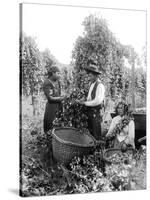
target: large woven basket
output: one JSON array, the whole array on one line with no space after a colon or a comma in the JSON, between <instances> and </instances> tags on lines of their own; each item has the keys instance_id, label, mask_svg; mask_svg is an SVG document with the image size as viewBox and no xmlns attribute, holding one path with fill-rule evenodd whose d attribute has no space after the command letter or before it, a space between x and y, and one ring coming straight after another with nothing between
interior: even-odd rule
<instances>
[{"instance_id":1,"label":"large woven basket","mask_svg":"<svg viewBox=\"0 0 150 200\"><path fill-rule=\"evenodd\" d=\"M122 149L117 148L119 149L115 148L109 148L111 149L106 149L103 154L103 156L106 160L113 155L117 153L124 154L121 150ZM134 155L135 151L136 150L132 148L128 148L126 152L124 153L128 153Z\"/></svg>"},{"instance_id":2,"label":"large woven basket","mask_svg":"<svg viewBox=\"0 0 150 200\"><path fill-rule=\"evenodd\" d=\"M93 137L89 134L81 134L77 129L73 128L68 128L64 127L66 128L57 128L52 130L52 144L53 156L57 162L58 162L65 165L69 164L69 163L75 156L80 157L81 157L84 155L88 155L91 151L95 145L95 141Z\"/></svg>"}]
</instances>

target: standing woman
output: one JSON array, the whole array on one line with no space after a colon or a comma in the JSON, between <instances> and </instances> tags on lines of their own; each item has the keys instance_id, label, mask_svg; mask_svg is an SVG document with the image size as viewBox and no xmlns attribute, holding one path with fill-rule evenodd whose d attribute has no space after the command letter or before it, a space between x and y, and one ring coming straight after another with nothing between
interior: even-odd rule
<instances>
[{"instance_id":1,"label":"standing woman","mask_svg":"<svg viewBox=\"0 0 150 200\"><path fill-rule=\"evenodd\" d=\"M61 108L61 101L62 101L64 97L61 96L61 92L60 79L60 71L58 67L56 66L52 66L48 71L48 78L44 81L43 88L44 93L47 99L47 100L44 117L44 131L47 135L47 132L51 129L52 129L54 118L55 120L56 114Z\"/></svg>"}]
</instances>

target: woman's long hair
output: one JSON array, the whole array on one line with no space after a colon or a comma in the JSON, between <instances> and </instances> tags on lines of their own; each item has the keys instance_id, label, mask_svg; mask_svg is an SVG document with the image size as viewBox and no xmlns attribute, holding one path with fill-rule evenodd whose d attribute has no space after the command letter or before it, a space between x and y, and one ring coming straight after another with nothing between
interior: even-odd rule
<instances>
[{"instance_id":1,"label":"woman's long hair","mask_svg":"<svg viewBox=\"0 0 150 200\"><path fill-rule=\"evenodd\" d=\"M124 115L127 114L128 114L128 105L123 102L119 102L116 107L115 110L116 115L118 115L118 107L121 105L124 111Z\"/></svg>"},{"instance_id":2,"label":"woman's long hair","mask_svg":"<svg viewBox=\"0 0 150 200\"><path fill-rule=\"evenodd\" d=\"M115 109L115 112L117 116L118 114L118 108L121 104L124 110L124 115L125 115L131 118L132 120L133 118L133 113L132 115L133 111L131 109L131 104L128 104L128 105L125 103L121 101L121 102L118 103Z\"/></svg>"}]
</instances>

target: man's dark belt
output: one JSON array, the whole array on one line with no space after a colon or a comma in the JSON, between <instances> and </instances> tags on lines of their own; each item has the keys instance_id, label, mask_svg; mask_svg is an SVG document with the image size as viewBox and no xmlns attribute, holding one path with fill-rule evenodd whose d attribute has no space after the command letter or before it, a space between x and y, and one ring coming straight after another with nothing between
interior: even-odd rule
<instances>
[{"instance_id":1,"label":"man's dark belt","mask_svg":"<svg viewBox=\"0 0 150 200\"><path fill-rule=\"evenodd\" d=\"M61 102L53 101L48 101L46 102L53 105L54 104L61 104Z\"/></svg>"},{"instance_id":2,"label":"man's dark belt","mask_svg":"<svg viewBox=\"0 0 150 200\"><path fill-rule=\"evenodd\" d=\"M92 111L97 111L101 109L102 107L101 103L100 105L92 107L88 107L89 110Z\"/></svg>"}]
</instances>

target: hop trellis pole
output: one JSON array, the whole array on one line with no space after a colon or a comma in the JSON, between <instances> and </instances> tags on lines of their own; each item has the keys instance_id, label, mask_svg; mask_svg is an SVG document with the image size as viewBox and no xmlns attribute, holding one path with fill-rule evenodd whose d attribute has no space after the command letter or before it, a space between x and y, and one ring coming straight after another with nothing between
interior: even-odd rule
<instances>
[{"instance_id":1,"label":"hop trellis pole","mask_svg":"<svg viewBox=\"0 0 150 200\"><path fill-rule=\"evenodd\" d=\"M132 104L132 108L134 112L135 110L135 60L133 55L132 62L132 70L131 74L132 72L131 86L131 90Z\"/></svg>"}]
</instances>

